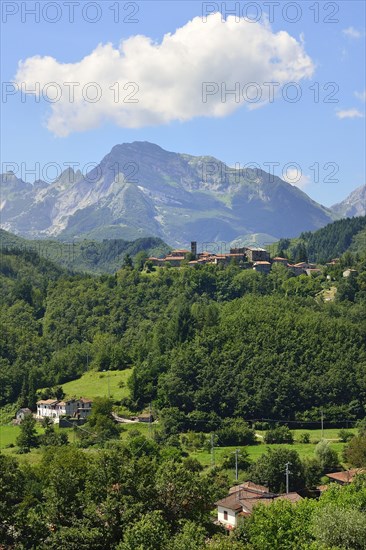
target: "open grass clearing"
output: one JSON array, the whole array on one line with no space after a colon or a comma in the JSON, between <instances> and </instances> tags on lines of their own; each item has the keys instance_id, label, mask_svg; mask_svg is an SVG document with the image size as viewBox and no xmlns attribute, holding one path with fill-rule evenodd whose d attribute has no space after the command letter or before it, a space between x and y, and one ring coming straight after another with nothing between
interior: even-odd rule
<instances>
[{"instance_id":1,"label":"open grass clearing","mask_svg":"<svg viewBox=\"0 0 366 550\"><path fill-rule=\"evenodd\" d=\"M98 397L109 397L114 401L118 401L125 397L129 397L129 391L127 385L127 381L132 372L132 369L104 371L89 371L83 374L81 378L62 384L63 391L65 392L66 398L77 397L83 397L91 399Z\"/></svg>"},{"instance_id":2,"label":"open grass clearing","mask_svg":"<svg viewBox=\"0 0 366 550\"><path fill-rule=\"evenodd\" d=\"M297 429L291 430L296 444L303 433L310 433L310 442L316 442L321 441L322 437L327 440L333 441L339 439L339 433L342 428L325 428L322 435L322 429ZM357 432L357 428L344 428L354 434L358 433ZM256 430L256 433L263 437L265 435L265 431Z\"/></svg>"},{"instance_id":3,"label":"open grass clearing","mask_svg":"<svg viewBox=\"0 0 366 550\"><path fill-rule=\"evenodd\" d=\"M310 443L308 444L298 444L273 444L269 445L261 444L248 446L244 447L248 454L250 459L254 462L263 454L267 451L268 448L274 449L277 448L284 448L297 451L301 459L314 457L315 444ZM190 456L197 459L204 467L210 466L212 463L211 452L206 450L199 450L190 452ZM235 452L236 447L232 446L228 447L215 447L214 453L215 457L215 463L219 466L222 462L225 455ZM346 443L338 442L330 442L330 446L337 451L340 460L342 463L342 451Z\"/></svg>"}]
</instances>

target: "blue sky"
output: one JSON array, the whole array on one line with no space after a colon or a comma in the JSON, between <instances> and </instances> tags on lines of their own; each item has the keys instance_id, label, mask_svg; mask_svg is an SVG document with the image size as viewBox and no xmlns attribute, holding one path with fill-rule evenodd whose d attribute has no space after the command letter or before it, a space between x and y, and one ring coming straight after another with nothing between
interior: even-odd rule
<instances>
[{"instance_id":1,"label":"blue sky","mask_svg":"<svg viewBox=\"0 0 366 550\"><path fill-rule=\"evenodd\" d=\"M341 200L355 188L365 183L365 3L361 1L321 2L272 2L273 16L268 23L268 6L254 1L257 13L244 2L208 3L179 1L103 2L75 2L74 21L69 22L69 9L65 2L40 2L39 22L23 8L34 9L36 2L2 2L2 78L4 90L13 91L8 82L31 84L33 78L44 90L46 82L63 80L64 64L69 64L72 82L79 73L88 82L94 82L103 74L113 82L120 79L119 70L132 77L124 80L136 82L139 77L138 106L120 108L101 101L84 111L81 103L75 112L60 101L53 116L50 103L41 98L38 103L33 94L9 93L2 101L2 164L14 162L19 166L18 176L23 176L38 164L37 177L46 163L78 162L81 169L89 162L98 162L115 144L137 140L154 142L169 150L197 155L212 155L229 164L242 166L255 163L265 170L269 163L277 163L274 169L276 175L285 174L314 199L327 206ZM238 83L241 95L247 82L256 82L261 91L266 90L263 83L285 72L280 88L296 81L297 87L287 88L289 92L302 91L298 102L285 101L282 91L272 101L254 109L248 104L234 104L234 94L221 101L219 92L214 91L203 106L201 93L202 81L216 82L229 88ZM233 9L238 17L246 14L252 22L232 21L230 30L225 22L211 26L203 21L202 14L215 9L215 5L223 11ZM93 60L77 65L97 48L101 43L100 66L95 74ZM117 59L119 44L136 35L148 37L152 42L137 38L125 43L124 60ZM268 59L274 51L289 55L291 63ZM173 35L164 48L157 47L168 32ZM19 60L32 60L19 71ZM91 6L83 17L82 8L86 3ZM54 58L57 62L51 64L43 56ZM42 13L46 4L57 4L58 8L50 6ZM195 17L199 18L194 25L188 23ZM116 54L115 65L109 60ZM100 21L91 23L95 15ZM251 67L252 47L255 51ZM36 179L29 173L28 181Z\"/></svg>"}]
</instances>

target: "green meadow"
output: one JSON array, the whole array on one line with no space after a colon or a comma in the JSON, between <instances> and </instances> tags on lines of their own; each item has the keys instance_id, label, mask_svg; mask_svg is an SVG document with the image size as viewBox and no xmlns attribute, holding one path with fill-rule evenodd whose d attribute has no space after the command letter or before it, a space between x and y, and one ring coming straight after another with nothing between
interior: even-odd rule
<instances>
[{"instance_id":1,"label":"green meadow","mask_svg":"<svg viewBox=\"0 0 366 550\"><path fill-rule=\"evenodd\" d=\"M98 397L110 397L113 401L117 401L129 395L129 391L127 385L127 381L132 371L132 367L131 369L107 371L89 371L83 374L81 378L62 384L63 391L65 392L66 398L77 397L83 397L91 399Z\"/></svg>"}]
</instances>

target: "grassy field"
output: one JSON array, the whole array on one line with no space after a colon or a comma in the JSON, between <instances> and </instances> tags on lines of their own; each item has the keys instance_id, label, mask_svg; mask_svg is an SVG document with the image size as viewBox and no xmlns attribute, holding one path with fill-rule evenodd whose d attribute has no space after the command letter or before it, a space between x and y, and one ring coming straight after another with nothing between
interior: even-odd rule
<instances>
[{"instance_id":1,"label":"grassy field","mask_svg":"<svg viewBox=\"0 0 366 550\"><path fill-rule=\"evenodd\" d=\"M22 463L36 464L39 463L42 457L42 449L32 449L31 452L24 454L18 454L18 448L16 445L16 439L20 431L20 426L8 424L8 425L0 425L0 452L9 456L13 456ZM73 433L72 429L66 428L61 431L68 434L69 441L73 441ZM38 422L36 425L36 430L38 434L44 433L44 430ZM55 425L55 432L59 431L58 425ZM14 445L14 447L9 447L9 445Z\"/></svg>"},{"instance_id":2,"label":"grassy field","mask_svg":"<svg viewBox=\"0 0 366 550\"><path fill-rule=\"evenodd\" d=\"M124 440L128 437L130 432L132 431L136 431L140 432L143 436L149 437L149 424L147 423L128 423L120 425L123 427L123 431L121 433L121 439Z\"/></svg>"},{"instance_id":3,"label":"grassy field","mask_svg":"<svg viewBox=\"0 0 366 550\"><path fill-rule=\"evenodd\" d=\"M321 429L301 429L291 430L295 441L295 443L299 440L300 436L305 433L310 433L310 442L317 442L322 438L329 440L339 440L339 434L340 428L331 428L323 430L323 437ZM350 428L346 430L356 434L357 432L357 428ZM264 431L258 431L257 429L256 433L263 437L265 433Z\"/></svg>"},{"instance_id":4,"label":"grassy field","mask_svg":"<svg viewBox=\"0 0 366 550\"><path fill-rule=\"evenodd\" d=\"M16 439L20 431L20 430L19 426L7 425L4 425L0 426L0 449L4 449L6 447L10 444L15 444Z\"/></svg>"},{"instance_id":5,"label":"grassy field","mask_svg":"<svg viewBox=\"0 0 366 550\"><path fill-rule=\"evenodd\" d=\"M63 390L66 394L66 398L77 397L84 397L92 399L96 397L106 397L109 395L113 400L117 401L129 395L129 391L127 387L127 380L133 369L127 369L122 371L108 371L104 372L88 371L80 378L62 385Z\"/></svg>"},{"instance_id":6,"label":"grassy field","mask_svg":"<svg viewBox=\"0 0 366 550\"><path fill-rule=\"evenodd\" d=\"M273 449L278 448L285 448L297 451L301 459L314 457L315 444L310 443L308 444L296 444L289 445L285 444L281 445L275 444L269 445L261 444L244 447L248 454L250 459L254 462L269 448ZM197 459L203 466L207 466L211 465L211 451L201 450L190 452L190 456ZM222 463L224 456L232 452L234 452L236 447L216 447L214 452L215 456L215 462L218 466ZM337 451L339 456L340 461L342 461L342 451L346 443L338 442L330 442L331 447Z\"/></svg>"},{"instance_id":7,"label":"grassy field","mask_svg":"<svg viewBox=\"0 0 366 550\"><path fill-rule=\"evenodd\" d=\"M321 429L317 430L293 430L295 443L291 445L267 445L260 442L256 445L243 447L248 453L251 461L255 462L269 447L273 449L278 447L291 449L297 451L301 459L314 457L315 444L321 439ZM9 424L0 426L0 450L6 454L14 456L22 462L37 463L41 460L42 453L40 449L34 449L29 454L17 455L16 439L19 433L20 427ZM64 385L65 391L67 386L67 395L80 394L90 398L100 395L106 395L101 388L103 384L108 391L106 376L99 378L99 373L94 372L85 374L81 379ZM121 439L126 441L131 431L137 431L149 438L149 425L145 423L122 423ZM118 383L121 379L126 379L131 371L111 371L110 385L111 397L112 391L119 396L123 395L122 391L126 391L126 387L119 388ZM342 461L342 451L345 444L338 440L339 429L324 430L324 437L329 440L331 447L337 451L341 463ZM210 466L212 460L210 451L204 450L189 451L190 456L197 459L204 467ZM221 465L225 456L235 451L235 447L224 447L216 446L215 453L215 465ZM309 433L311 443L305 444L296 442L304 431ZM73 429L69 428L61 430L68 435L70 443L74 441ZM43 429L38 423L36 428L38 433L43 433ZM85 384L81 385L82 379L86 380ZM264 433L257 431L258 436ZM57 424L54 429L59 430ZM15 447L8 447L11 443ZM356 433L355 429L349 431ZM81 391L77 392L78 387ZM69 389L70 385L73 390Z\"/></svg>"}]
</instances>

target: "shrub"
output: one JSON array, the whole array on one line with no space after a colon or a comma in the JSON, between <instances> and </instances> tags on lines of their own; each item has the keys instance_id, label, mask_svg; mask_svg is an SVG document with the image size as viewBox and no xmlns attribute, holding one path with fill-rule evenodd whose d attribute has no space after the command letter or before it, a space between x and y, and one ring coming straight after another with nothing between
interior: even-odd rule
<instances>
[{"instance_id":1,"label":"shrub","mask_svg":"<svg viewBox=\"0 0 366 550\"><path fill-rule=\"evenodd\" d=\"M288 443L292 444L294 442L292 433L288 427L289 426L278 426L271 429L266 432L264 436L264 441L266 444L283 443Z\"/></svg>"},{"instance_id":2,"label":"shrub","mask_svg":"<svg viewBox=\"0 0 366 550\"><path fill-rule=\"evenodd\" d=\"M306 432L304 433L302 433L299 437L299 443L307 444L310 443L310 433Z\"/></svg>"},{"instance_id":3,"label":"shrub","mask_svg":"<svg viewBox=\"0 0 366 550\"><path fill-rule=\"evenodd\" d=\"M222 426L216 433L219 445L230 446L239 445L248 445L252 444L256 442L255 431L249 427L248 423L243 420L239 418L228 418L223 421Z\"/></svg>"},{"instance_id":4,"label":"shrub","mask_svg":"<svg viewBox=\"0 0 366 550\"><path fill-rule=\"evenodd\" d=\"M330 447L329 442L325 440L321 440L316 446L314 451L315 457L319 460L322 470L325 472L332 470L339 465L338 455L336 451Z\"/></svg>"},{"instance_id":5,"label":"shrub","mask_svg":"<svg viewBox=\"0 0 366 550\"><path fill-rule=\"evenodd\" d=\"M351 440L354 434L350 431L345 429L341 429L338 433L338 435L339 439L343 442L347 442Z\"/></svg>"}]
</instances>

